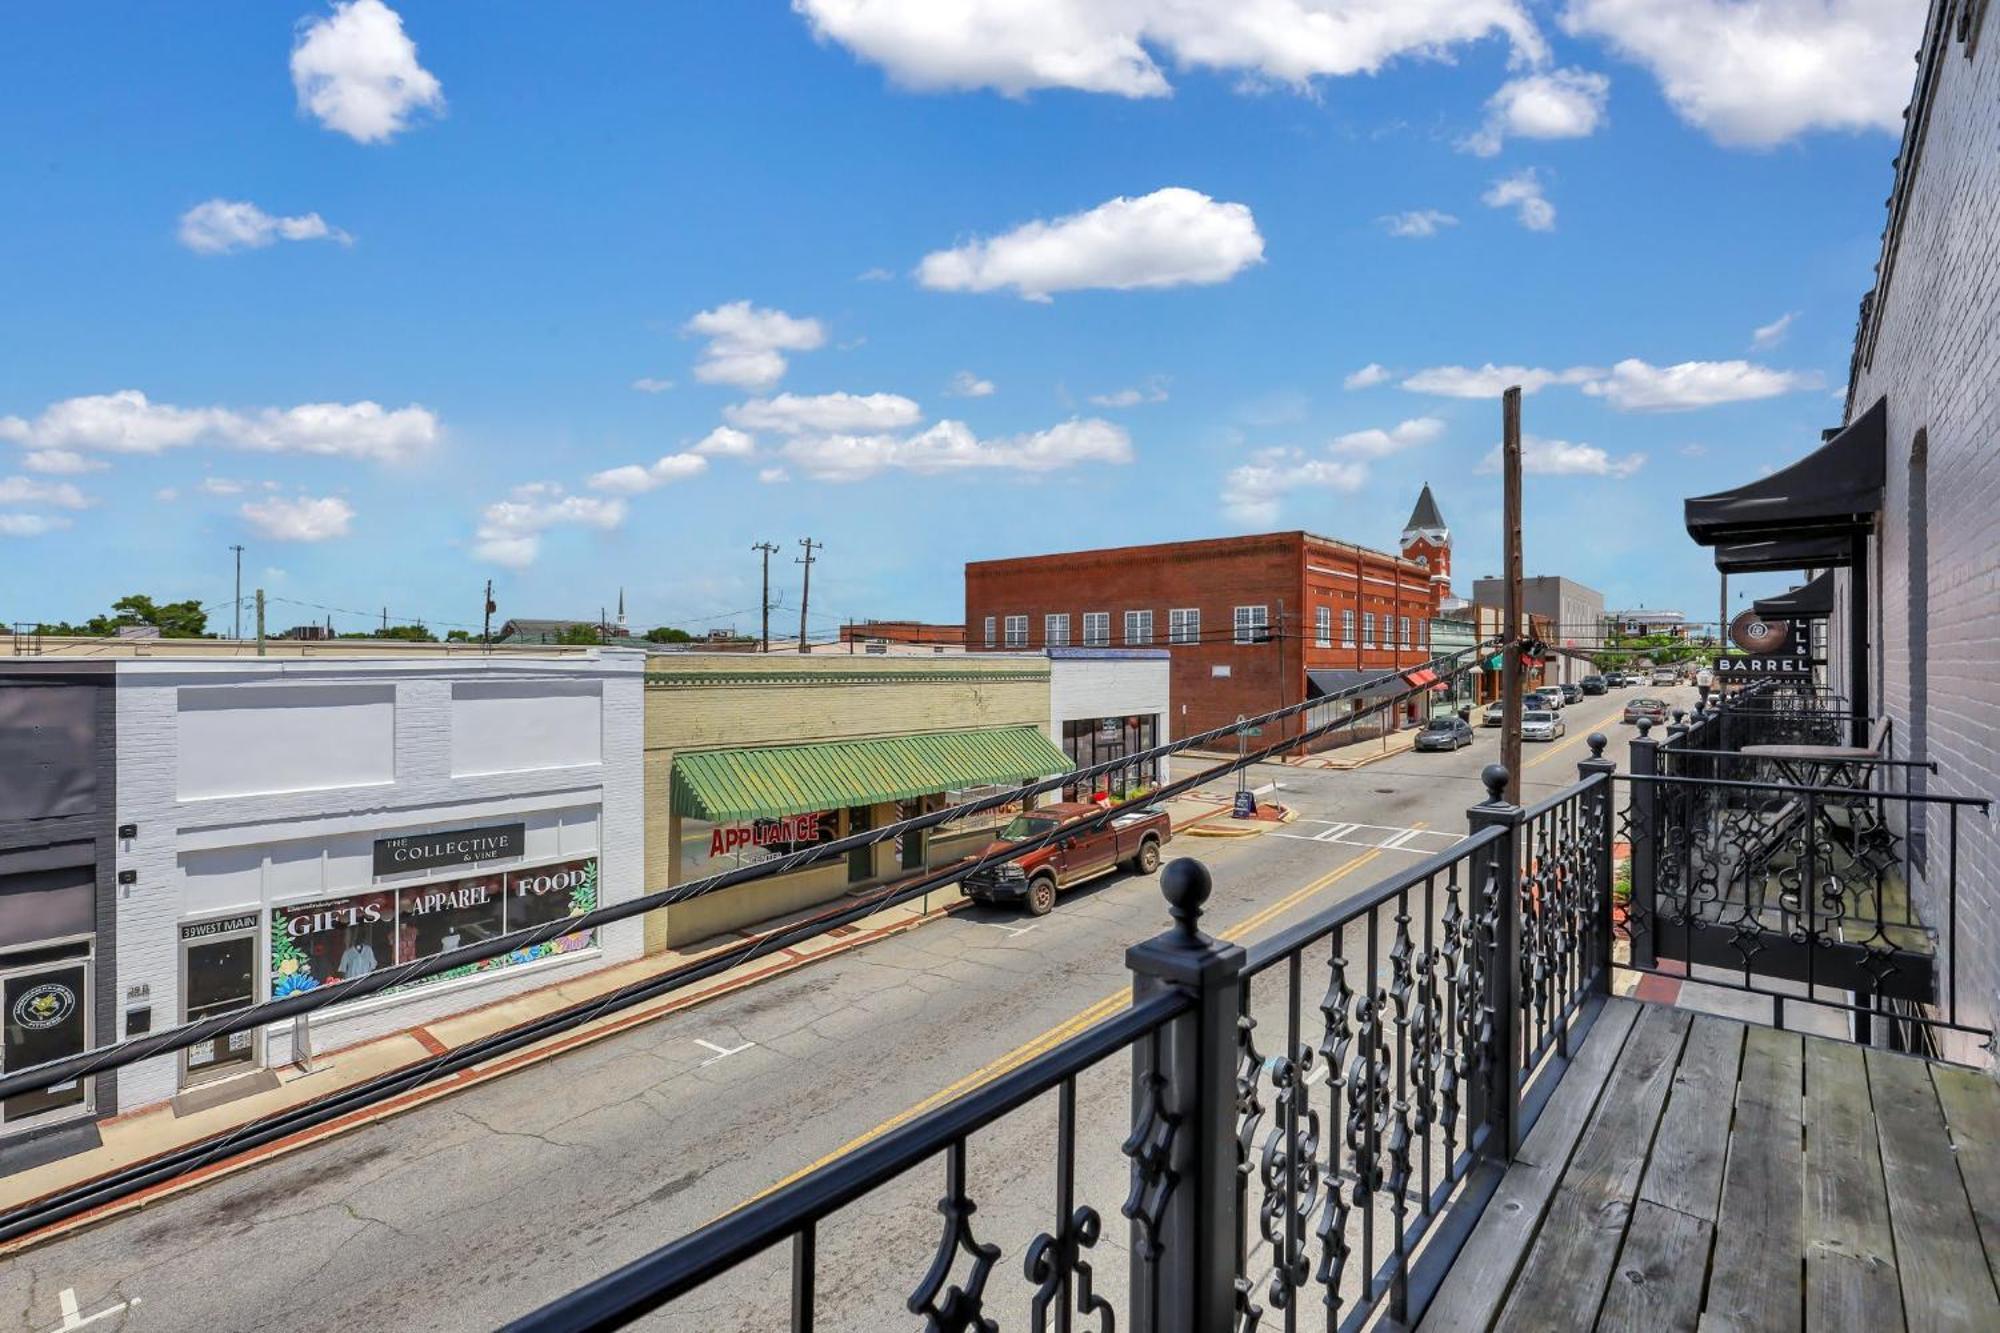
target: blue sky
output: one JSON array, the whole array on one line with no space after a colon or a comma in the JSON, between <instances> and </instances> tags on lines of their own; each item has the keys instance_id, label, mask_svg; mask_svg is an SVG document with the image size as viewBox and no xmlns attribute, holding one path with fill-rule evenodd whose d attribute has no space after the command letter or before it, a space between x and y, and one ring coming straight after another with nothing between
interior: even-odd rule
<instances>
[{"instance_id":1,"label":"blue sky","mask_svg":"<svg viewBox=\"0 0 2000 1333\"><path fill-rule=\"evenodd\" d=\"M1552 381L1529 396L1528 569L1580 578L1612 600L1713 614L1714 571L1679 527L1679 500L1792 461L1837 421L1857 301L1871 279L1922 0L1684 0L1671 18L1640 0L1278 0L1205 6L1185 0L859 0L573 7L345 4L41 9L14 16L0 54L0 243L0 620L81 619L128 591L228 603L233 542L283 625L324 616L307 604L473 624L487 576L505 615L593 615L623 587L635 623L753 624L757 541L781 543L777 593L796 608L796 538L827 543L813 576L816 631L849 616L960 618L964 560L1294 527L1389 547L1426 479L1454 529L1461 582L1498 567L1497 400L1478 367L1522 367Z\"/></svg>"}]
</instances>

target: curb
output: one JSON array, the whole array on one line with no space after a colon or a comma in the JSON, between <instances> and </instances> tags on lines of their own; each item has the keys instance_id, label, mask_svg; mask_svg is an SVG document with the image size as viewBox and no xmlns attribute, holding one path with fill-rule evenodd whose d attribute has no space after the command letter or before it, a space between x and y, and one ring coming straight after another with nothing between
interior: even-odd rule
<instances>
[{"instance_id":1,"label":"curb","mask_svg":"<svg viewBox=\"0 0 2000 1333\"><path fill-rule=\"evenodd\" d=\"M1265 835L1280 825L1296 822L1298 815L1295 809L1283 808L1283 812L1277 820L1246 821L1235 825L1204 825L1200 827L1189 826L1185 830L1190 836L1233 839L1253 838Z\"/></svg>"}]
</instances>

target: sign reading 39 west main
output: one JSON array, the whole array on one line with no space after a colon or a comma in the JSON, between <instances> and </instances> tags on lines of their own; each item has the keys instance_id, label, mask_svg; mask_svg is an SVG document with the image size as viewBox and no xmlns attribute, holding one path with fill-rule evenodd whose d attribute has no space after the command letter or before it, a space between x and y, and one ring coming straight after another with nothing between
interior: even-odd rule
<instances>
[{"instance_id":1,"label":"sign reading 39 west main","mask_svg":"<svg viewBox=\"0 0 2000 1333\"><path fill-rule=\"evenodd\" d=\"M470 864L494 860L518 858L523 855L525 826L522 822L434 833L405 835L375 840L372 873L379 876L449 865Z\"/></svg>"}]
</instances>

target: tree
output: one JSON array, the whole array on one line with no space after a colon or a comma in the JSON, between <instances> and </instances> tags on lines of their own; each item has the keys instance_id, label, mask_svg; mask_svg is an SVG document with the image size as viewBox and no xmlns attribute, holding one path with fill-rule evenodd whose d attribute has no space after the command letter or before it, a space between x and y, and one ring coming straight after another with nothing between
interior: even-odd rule
<instances>
[{"instance_id":1,"label":"tree","mask_svg":"<svg viewBox=\"0 0 2000 1333\"><path fill-rule=\"evenodd\" d=\"M471 637L468 631L461 629L448 630L445 641L454 643L469 642Z\"/></svg>"},{"instance_id":2,"label":"tree","mask_svg":"<svg viewBox=\"0 0 2000 1333\"><path fill-rule=\"evenodd\" d=\"M661 626L647 631L644 637L647 641L655 643L687 643L693 641L694 636L686 631L675 627Z\"/></svg>"},{"instance_id":3,"label":"tree","mask_svg":"<svg viewBox=\"0 0 2000 1333\"><path fill-rule=\"evenodd\" d=\"M595 646L602 642L598 626L592 624L579 622L562 628L555 636L555 643L559 645L572 646Z\"/></svg>"},{"instance_id":4,"label":"tree","mask_svg":"<svg viewBox=\"0 0 2000 1333\"><path fill-rule=\"evenodd\" d=\"M193 600L157 604L149 595L133 594L119 599L112 604L111 613L94 616L81 626L64 623L40 625L37 630L44 634L113 637L124 627L153 626L164 638L196 638L213 637L207 633L207 616L200 603Z\"/></svg>"},{"instance_id":5,"label":"tree","mask_svg":"<svg viewBox=\"0 0 2000 1333\"><path fill-rule=\"evenodd\" d=\"M340 633L337 637L344 640L387 640L417 642L437 642L436 636L425 627L413 624L392 626L366 631L353 631Z\"/></svg>"}]
</instances>

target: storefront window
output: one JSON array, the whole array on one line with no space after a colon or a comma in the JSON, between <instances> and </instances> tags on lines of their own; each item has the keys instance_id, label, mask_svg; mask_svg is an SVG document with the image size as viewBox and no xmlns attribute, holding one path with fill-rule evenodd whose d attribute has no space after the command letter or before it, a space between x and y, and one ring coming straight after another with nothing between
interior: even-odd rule
<instances>
[{"instance_id":1,"label":"storefront window","mask_svg":"<svg viewBox=\"0 0 2000 1333\"><path fill-rule=\"evenodd\" d=\"M185 924L180 929L183 952L183 1021L194 1022L226 1015L256 1002L257 931L260 915L253 913L232 918ZM255 1033L246 1031L221 1035L186 1049L184 1065L191 1079L205 1077L255 1064Z\"/></svg>"},{"instance_id":2,"label":"storefront window","mask_svg":"<svg viewBox=\"0 0 2000 1333\"><path fill-rule=\"evenodd\" d=\"M1065 721L1063 738L1064 750L1079 769L1086 769L1150 749L1157 743L1158 717L1152 714ZM1067 800L1089 799L1101 793L1116 799L1126 799L1156 785L1157 762L1137 762L1067 785L1062 792Z\"/></svg>"},{"instance_id":3,"label":"storefront window","mask_svg":"<svg viewBox=\"0 0 2000 1333\"><path fill-rule=\"evenodd\" d=\"M396 961L401 962L445 952L493 938L505 932L503 908L503 876L497 875L402 888L399 896L398 949Z\"/></svg>"}]
</instances>

